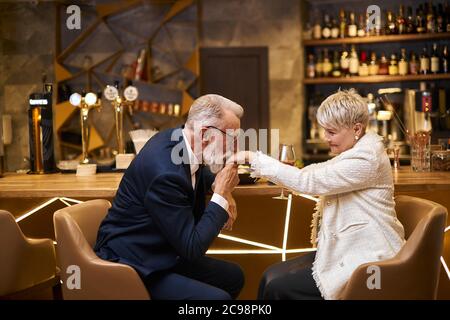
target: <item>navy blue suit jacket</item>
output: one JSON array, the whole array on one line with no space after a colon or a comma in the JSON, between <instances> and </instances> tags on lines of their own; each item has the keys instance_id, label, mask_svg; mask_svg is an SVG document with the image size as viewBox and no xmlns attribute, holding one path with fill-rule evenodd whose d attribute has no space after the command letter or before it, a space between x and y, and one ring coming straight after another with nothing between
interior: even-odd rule
<instances>
[{"instance_id":1,"label":"navy blue suit jacket","mask_svg":"<svg viewBox=\"0 0 450 320\"><path fill-rule=\"evenodd\" d=\"M190 168L187 158L186 146L183 139L181 127L160 132L149 140L125 172L112 205L107 215L100 225L94 250L100 258L130 265L137 270L141 277L146 277L156 271L169 269L175 265L180 257L190 260L203 256L228 219L228 213L219 205L210 201L205 208L205 197L215 178L207 168L201 166L196 174L196 191L192 186ZM174 163L171 159L172 152L178 152L185 160L181 163Z\"/></svg>"}]
</instances>

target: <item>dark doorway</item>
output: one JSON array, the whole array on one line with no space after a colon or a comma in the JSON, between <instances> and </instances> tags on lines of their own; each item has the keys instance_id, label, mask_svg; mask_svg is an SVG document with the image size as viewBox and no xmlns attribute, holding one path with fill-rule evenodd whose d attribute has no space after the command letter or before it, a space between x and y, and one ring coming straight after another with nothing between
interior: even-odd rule
<instances>
[{"instance_id":1,"label":"dark doorway","mask_svg":"<svg viewBox=\"0 0 450 320\"><path fill-rule=\"evenodd\" d=\"M238 103L244 107L245 111L243 119L241 119L241 128L245 130L250 128L259 129L269 129L269 96L268 73L268 47L230 47L222 48L201 48L200 53L200 88L201 94L214 93L222 95Z\"/></svg>"}]
</instances>

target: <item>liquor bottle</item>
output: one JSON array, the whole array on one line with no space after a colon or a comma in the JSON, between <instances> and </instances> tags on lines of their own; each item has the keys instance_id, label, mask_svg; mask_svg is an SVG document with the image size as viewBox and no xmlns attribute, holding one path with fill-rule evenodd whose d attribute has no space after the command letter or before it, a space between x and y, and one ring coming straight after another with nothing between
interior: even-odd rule
<instances>
[{"instance_id":1,"label":"liquor bottle","mask_svg":"<svg viewBox=\"0 0 450 320\"><path fill-rule=\"evenodd\" d=\"M386 21L385 34L389 35L396 34L397 34L397 27L395 21L393 17L393 13L391 11L387 11Z\"/></svg>"},{"instance_id":2,"label":"liquor bottle","mask_svg":"<svg viewBox=\"0 0 450 320\"><path fill-rule=\"evenodd\" d=\"M408 74L408 63L407 59L406 50L407 49L403 48L401 50L401 55L399 63L398 62L399 69L398 71L399 75L404 75Z\"/></svg>"},{"instance_id":3,"label":"liquor bottle","mask_svg":"<svg viewBox=\"0 0 450 320\"><path fill-rule=\"evenodd\" d=\"M331 73L332 69L332 64L329 57L328 50L329 49L324 49L324 55L322 69L322 73L324 77L329 77Z\"/></svg>"},{"instance_id":4,"label":"liquor bottle","mask_svg":"<svg viewBox=\"0 0 450 320\"><path fill-rule=\"evenodd\" d=\"M360 14L359 17L358 29L357 34L358 37L362 37L366 36L366 34L365 30L366 30L364 17L363 14Z\"/></svg>"},{"instance_id":5,"label":"liquor bottle","mask_svg":"<svg viewBox=\"0 0 450 320\"><path fill-rule=\"evenodd\" d=\"M339 27L337 23L335 18L333 18L332 21L331 34L331 38L335 39L339 37Z\"/></svg>"},{"instance_id":6,"label":"liquor bottle","mask_svg":"<svg viewBox=\"0 0 450 320\"><path fill-rule=\"evenodd\" d=\"M339 77L342 75L341 70L339 54L339 51L337 50L336 49L333 53L333 63L332 76L335 77Z\"/></svg>"},{"instance_id":7,"label":"liquor bottle","mask_svg":"<svg viewBox=\"0 0 450 320\"><path fill-rule=\"evenodd\" d=\"M351 49L349 65L349 72L351 76L355 76L358 75L359 67L359 62L358 55L357 53L354 45L352 45Z\"/></svg>"},{"instance_id":8,"label":"liquor bottle","mask_svg":"<svg viewBox=\"0 0 450 320\"><path fill-rule=\"evenodd\" d=\"M404 15L404 6L402 5L400 5L399 10L399 14L397 17L398 34L403 34L407 33L407 29L406 22Z\"/></svg>"},{"instance_id":9,"label":"liquor bottle","mask_svg":"<svg viewBox=\"0 0 450 320\"><path fill-rule=\"evenodd\" d=\"M425 33L426 31L426 27L423 15L424 14L423 11L420 5L420 7L416 9L416 32L419 33Z\"/></svg>"},{"instance_id":10,"label":"liquor bottle","mask_svg":"<svg viewBox=\"0 0 450 320\"><path fill-rule=\"evenodd\" d=\"M339 27L340 31L340 38L343 38L347 36L346 32L347 30L347 24L346 20L345 11L342 9L340 9L340 14L339 12L340 19L340 23Z\"/></svg>"},{"instance_id":11,"label":"liquor bottle","mask_svg":"<svg viewBox=\"0 0 450 320\"><path fill-rule=\"evenodd\" d=\"M341 70L343 76L347 76L349 72L349 64L350 62L349 58L349 54L344 45L343 51L342 51L340 60Z\"/></svg>"},{"instance_id":12,"label":"liquor bottle","mask_svg":"<svg viewBox=\"0 0 450 320\"><path fill-rule=\"evenodd\" d=\"M431 57L431 65L430 67L431 73L435 74L439 73L440 63L440 61L437 50L437 43L433 43L433 47Z\"/></svg>"},{"instance_id":13,"label":"liquor bottle","mask_svg":"<svg viewBox=\"0 0 450 320\"><path fill-rule=\"evenodd\" d=\"M368 76L369 74L369 68L367 62L367 55L366 51L361 51L360 60L359 70L358 72L359 76Z\"/></svg>"},{"instance_id":14,"label":"liquor bottle","mask_svg":"<svg viewBox=\"0 0 450 320\"><path fill-rule=\"evenodd\" d=\"M174 107L173 115L178 117L179 115L180 117L181 108L182 107L178 104L175 104Z\"/></svg>"},{"instance_id":15,"label":"liquor bottle","mask_svg":"<svg viewBox=\"0 0 450 320\"><path fill-rule=\"evenodd\" d=\"M305 28L303 30L303 39L308 40L312 39L312 31L313 31L311 27L311 23L309 22L307 22Z\"/></svg>"},{"instance_id":16,"label":"liquor bottle","mask_svg":"<svg viewBox=\"0 0 450 320\"><path fill-rule=\"evenodd\" d=\"M449 32L450 32L450 6L448 5L448 1L446 1L444 5L445 21L445 23L444 23L446 27L445 26L444 31Z\"/></svg>"},{"instance_id":17,"label":"liquor bottle","mask_svg":"<svg viewBox=\"0 0 450 320\"><path fill-rule=\"evenodd\" d=\"M416 32L416 30L413 15L412 11L412 7L408 6L407 12L406 27L406 33L411 34Z\"/></svg>"},{"instance_id":18,"label":"liquor bottle","mask_svg":"<svg viewBox=\"0 0 450 320\"><path fill-rule=\"evenodd\" d=\"M323 53L321 52L319 52L319 57L315 66L315 69L316 77L322 77L323 75Z\"/></svg>"},{"instance_id":19,"label":"liquor bottle","mask_svg":"<svg viewBox=\"0 0 450 320\"><path fill-rule=\"evenodd\" d=\"M355 37L357 36L357 32L358 28L356 24L355 18L355 14L352 10L352 12L350 12L350 21L348 27L348 36L351 37Z\"/></svg>"},{"instance_id":20,"label":"liquor bottle","mask_svg":"<svg viewBox=\"0 0 450 320\"><path fill-rule=\"evenodd\" d=\"M438 10L436 20L436 31L439 33L445 32L446 27L445 22L445 15L443 10L443 6L440 2L438 5Z\"/></svg>"},{"instance_id":21,"label":"liquor bottle","mask_svg":"<svg viewBox=\"0 0 450 320\"><path fill-rule=\"evenodd\" d=\"M325 39L327 39L331 37L331 27L330 18L328 14L325 14L324 17L324 22L322 30L322 37Z\"/></svg>"},{"instance_id":22,"label":"liquor bottle","mask_svg":"<svg viewBox=\"0 0 450 320\"><path fill-rule=\"evenodd\" d=\"M368 108L369 118L367 129L367 131L371 132L378 133L378 125L376 105L375 101L374 96L372 93L368 93L367 98L368 102L367 104Z\"/></svg>"},{"instance_id":23,"label":"liquor bottle","mask_svg":"<svg viewBox=\"0 0 450 320\"><path fill-rule=\"evenodd\" d=\"M377 53L373 52L371 54L371 59L369 65L369 75L377 75L379 70L379 66L377 60L376 54Z\"/></svg>"},{"instance_id":24,"label":"liquor bottle","mask_svg":"<svg viewBox=\"0 0 450 320\"><path fill-rule=\"evenodd\" d=\"M429 33L435 33L436 30L435 25L436 20L435 19L434 9L432 4L433 3L429 2L428 8L426 16L426 32Z\"/></svg>"},{"instance_id":25,"label":"liquor bottle","mask_svg":"<svg viewBox=\"0 0 450 320\"><path fill-rule=\"evenodd\" d=\"M134 80L147 80L146 77L146 73L145 71L146 67L146 63L147 49L143 48L144 49L141 49L137 60L135 74Z\"/></svg>"},{"instance_id":26,"label":"liquor bottle","mask_svg":"<svg viewBox=\"0 0 450 320\"><path fill-rule=\"evenodd\" d=\"M379 66L378 74L381 75L387 75L389 73L388 66L388 62L384 52L381 55Z\"/></svg>"},{"instance_id":27,"label":"liquor bottle","mask_svg":"<svg viewBox=\"0 0 450 320\"><path fill-rule=\"evenodd\" d=\"M392 54L391 57L389 65L388 70L389 75L398 75L398 67L397 58L395 54Z\"/></svg>"},{"instance_id":28,"label":"liquor bottle","mask_svg":"<svg viewBox=\"0 0 450 320\"><path fill-rule=\"evenodd\" d=\"M449 73L449 58L448 49L448 45L445 45L443 49L442 58L442 72L445 73Z\"/></svg>"},{"instance_id":29,"label":"liquor bottle","mask_svg":"<svg viewBox=\"0 0 450 320\"><path fill-rule=\"evenodd\" d=\"M306 69L306 77L309 78L315 78L315 69L314 56L313 54L309 54L308 57L308 61Z\"/></svg>"},{"instance_id":30,"label":"liquor bottle","mask_svg":"<svg viewBox=\"0 0 450 320\"><path fill-rule=\"evenodd\" d=\"M419 63L416 56L415 52L412 52L411 55L409 65L409 73L413 75L417 75L418 73L419 67Z\"/></svg>"},{"instance_id":31,"label":"liquor bottle","mask_svg":"<svg viewBox=\"0 0 450 320\"><path fill-rule=\"evenodd\" d=\"M420 66L419 70L421 74L428 74L430 71L430 63L426 47L424 47L422 51L422 53L420 57Z\"/></svg>"},{"instance_id":32,"label":"liquor bottle","mask_svg":"<svg viewBox=\"0 0 450 320\"><path fill-rule=\"evenodd\" d=\"M316 18L315 23L313 27L313 39L321 39L322 35L322 30L320 22L318 18Z\"/></svg>"},{"instance_id":33,"label":"liquor bottle","mask_svg":"<svg viewBox=\"0 0 450 320\"><path fill-rule=\"evenodd\" d=\"M174 105L173 103L169 103L167 107L167 115L172 116L174 111Z\"/></svg>"},{"instance_id":34,"label":"liquor bottle","mask_svg":"<svg viewBox=\"0 0 450 320\"><path fill-rule=\"evenodd\" d=\"M366 22L365 20L366 30L366 35L369 36L374 36L376 35L375 30L375 26L373 26L369 20L370 18L369 12L366 12L366 18L365 16Z\"/></svg>"}]
</instances>

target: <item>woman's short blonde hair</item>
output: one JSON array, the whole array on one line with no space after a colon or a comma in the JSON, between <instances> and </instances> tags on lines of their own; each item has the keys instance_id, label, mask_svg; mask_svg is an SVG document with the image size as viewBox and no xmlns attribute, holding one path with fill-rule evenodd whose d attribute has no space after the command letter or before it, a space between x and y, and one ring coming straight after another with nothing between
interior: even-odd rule
<instances>
[{"instance_id":1,"label":"woman's short blonde hair","mask_svg":"<svg viewBox=\"0 0 450 320\"><path fill-rule=\"evenodd\" d=\"M318 124L325 128L339 129L344 128L350 128L357 123L361 123L364 130L367 125L369 116L367 104L361 96L357 93L355 89L348 90L340 90L326 98L321 104L317 113Z\"/></svg>"}]
</instances>

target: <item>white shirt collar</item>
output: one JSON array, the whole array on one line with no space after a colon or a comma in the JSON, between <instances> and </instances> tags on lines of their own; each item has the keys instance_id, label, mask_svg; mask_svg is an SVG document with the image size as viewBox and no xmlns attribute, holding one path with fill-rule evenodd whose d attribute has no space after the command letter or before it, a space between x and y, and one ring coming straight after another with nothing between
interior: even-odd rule
<instances>
[{"instance_id":1,"label":"white shirt collar","mask_svg":"<svg viewBox=\"0 0 450 320\"><path fill-rule=\"evenodd\" d=\"M188 139L185 133L184 129L182 130L183 138L184 140L186 145L186 149L188 153L190 168L191 176L195 174L199 167L199 162L198 158L194 154Z\"/></svg>"}]
</instances>

